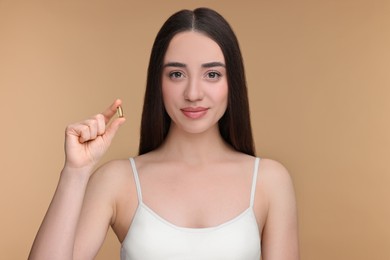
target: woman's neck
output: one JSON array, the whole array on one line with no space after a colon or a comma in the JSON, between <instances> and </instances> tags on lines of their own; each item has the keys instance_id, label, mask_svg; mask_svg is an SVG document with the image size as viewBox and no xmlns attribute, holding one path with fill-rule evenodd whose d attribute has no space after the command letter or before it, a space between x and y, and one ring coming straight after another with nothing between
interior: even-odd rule
<instances>
[{"instance_id":1,"label":"woman's neck","mask_svg":"<svg viewBox=\"0 0 390 260\"><path fill-rule=\"evenodd\" d=\"M224 141L217 126L201 133L190 133L182 131L174 127L171 127L167 136L163 144L158 150L159 153L163 154L165 158L176 160L178 159L186 161L191 164L207 163L208 161L220 158L227 153L232 152L232 148Z\"/></svg>"}]
</instances>

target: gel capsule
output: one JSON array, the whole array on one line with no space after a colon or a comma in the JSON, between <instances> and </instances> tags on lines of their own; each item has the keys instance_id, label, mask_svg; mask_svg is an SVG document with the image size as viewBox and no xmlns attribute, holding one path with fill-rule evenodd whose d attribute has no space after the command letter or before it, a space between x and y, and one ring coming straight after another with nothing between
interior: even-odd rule
<instances>
[{"instance_id":1,"label":"gel capsule","mask_svg":"<svg viewBox=\"0 0 390 260\"><path fill-rule=\"evenodd\" d=\"M117 114L119 118L121 118L125 115L123 115L123 110L121 106L118 106L117 109Z\"/></svg>"}]
</instances>

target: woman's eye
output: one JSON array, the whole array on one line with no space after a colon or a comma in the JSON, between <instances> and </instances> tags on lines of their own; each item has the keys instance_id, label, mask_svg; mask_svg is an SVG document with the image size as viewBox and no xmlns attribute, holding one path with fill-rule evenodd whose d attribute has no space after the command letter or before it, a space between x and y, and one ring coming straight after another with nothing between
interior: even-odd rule
<instances>
[{"instance_id":1,"label":"woman's eye","mask_svg":"<svg viewBox=\"0 0 390 260\"><path fill-rule=\"evenodd\" d=\"M180 78L184 76L183 73L177 71L169 73L169 77L175 79L176 78Z\"/></svg>"},{"instance_id":2,"label":"woman's eye","mask_svg":"<svg viewBox=\"0 0 390 260\"><path fill-rule=\"evenodd\" d=\"M207 78L214 79L218 79L221 75L220 73L216 72L212 71L214 72L208 72L207 74Z\"/></svg>"}]
</instances>

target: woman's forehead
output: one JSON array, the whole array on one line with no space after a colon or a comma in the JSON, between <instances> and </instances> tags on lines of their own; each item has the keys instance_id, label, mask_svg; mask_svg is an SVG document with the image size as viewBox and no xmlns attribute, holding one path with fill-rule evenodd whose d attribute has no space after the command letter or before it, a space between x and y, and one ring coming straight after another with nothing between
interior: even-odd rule
<instances>
[{"instance_id":1,"label":"woman's forehead","mask_svg":"<svg viewBox=\"0 0 390 260\"><path fill-rule=\"evenodd\" d=\"M204 34L194 31L190 31L186 32L181 32L174 36L169 44L166 54L165 53L164 63L171 62L194 63L198 63L200 64L212 62L217 62L224 63L224 57L221 49L217 43L209 37Z\"/></svg>"}]
</instances>

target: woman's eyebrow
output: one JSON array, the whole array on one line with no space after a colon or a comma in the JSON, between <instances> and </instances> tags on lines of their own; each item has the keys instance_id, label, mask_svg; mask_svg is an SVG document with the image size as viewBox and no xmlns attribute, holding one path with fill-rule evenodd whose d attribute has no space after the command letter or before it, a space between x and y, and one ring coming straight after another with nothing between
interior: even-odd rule
<instances>
[{"instance_id":1,"label":"woman's eyebrow","mask_svg":"<svg viewBox=\"0 0 390 260\"><path fill-rule=\"evenodd\" d=\"M221 62L209 62L201 65L201 67L205 68L218 67L225 67L225 64ZM179 62L169 62L165 64L164 63L163 67L178 67L183 68L187 67L187 65L183 63Z\"/></svg>"},{"instance_id":2,"label":"woman's eyebrow","mask_svg":"<svg viewBox=\"0 0 390 260\"><path fill-rule=\"evenodd\" d=\"M176 67L185 68L186 66L186 64L178 62L169 62L163 65L164 69L166 67Z\"/></svg>"},{"instance_id":3,"label":"woman's eyebrow","mask_svg":"<svg viewBox=\"0 0 390 260\"><path fill-rule=\"evenodd\" d=\"M206 63L202 64L203 69L204 68L219 67L225 67L225 63L224 65L222 62L208 62L210 63Z\"/></svg>"}]
</instances>

